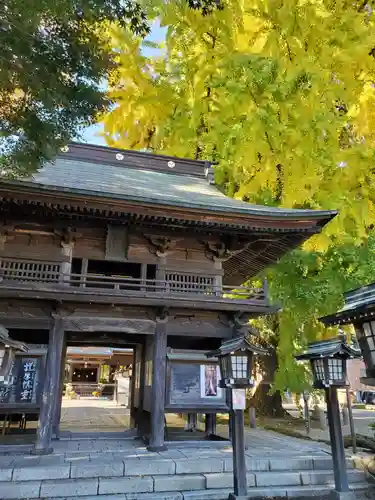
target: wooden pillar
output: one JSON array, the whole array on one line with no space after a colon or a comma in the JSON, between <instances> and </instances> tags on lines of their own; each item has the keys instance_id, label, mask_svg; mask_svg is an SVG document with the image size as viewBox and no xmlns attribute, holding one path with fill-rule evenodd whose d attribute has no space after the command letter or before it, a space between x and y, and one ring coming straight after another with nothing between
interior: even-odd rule
<instances>
[{"instance_id":1,"label":"wooden pillar","mask_svg":"<svg viewBox=\"0 0 375 500\"><path fill-rule=\"evenodd\" d=\"M60 381L61 361L64 343L64 330L63 319L56 315L53 319L53 324L49 334L49 341L47 355L45 377L44 386L42 394L40 414L37 432L37 437L33 453L36 454L47 454L52 452L51 443L54 412L55 408L55 399L59 397Z\"/></svg>"},{"instance_id":2,"label":"wooden pillar","mask_svg":"<svg viewBox=\"0 0 375 500\"><path fill-rule=\"evenodd\" d=\"M223 274L222 268L222 264L221 260L215 260L214 262L214 266L217 273L215 276L214 281L215 287L214 292L216 296L222 296L222 272Z\"/></svg>"},{"instance_id":3,"label":"wooden pillar","mask_svg":"<svg viewBox=\"0 0 375 500\"><path fill-rule=\"evenodd\" d=\"M244 410L231 410L232 418L232 435L233 457L233 467L234 489L234 495L230 495L228 500L243 499L248 498L248 494L246 468L244 422Z\"/></svg>"},{"instance_id":4,"label":"wooden pillar","mask_svg":"<svg viewBox=\"0 0 375 500\"><path fill-rule=\"evenodd\" d=\"M60 244L61 244L61 251L63 260L61 264L61 281L65 281L69 282L71 278L71 274L72 260L74 244L74 240L66 242L67 241L62 240Z\"/></svg>"},{"instance_id":5,"label":"wooden pillar","mask_svg":"<svg viewBox=\"0 0 375 500\"><path fill-rule=\"evenodd\" d=\"M59 383L59 392L58 397L55 398L55 404L53 420L52 433L54 438L59 439L60 435L60 429L61 409L63 393L64 385L65 372L65 368L67 348L66 337L65 332L63 332L64 339L63 342L63 348L61 358L60 378Z\"/></svg>"},{"instance_id":6,"label":"wooden pillar","mask_svg":"<svg viewBox=\"0 0 375 500\"><path fill-rule=\"evenodd\" d=\"M147 418L146 413L143 408L144 406L145 379L146 371L146 348L147 340L143 343L141 351L141 358L139 388L139 404L137 414L137 428L139 437L148 439L149 431L149 423Z\"/></svg>"},{"instance_id":7,"label":"wooden pillar","mask_svg":"<svg viewBox=\"0 0 375 500\"><path fill-rule=\"evenodd\" d=\"M153 374L152 385L151 429L151 433L148 451L163 451L167 449L164 442L165 418L165 400L166 378L167 333L167 319L159 319L156 325L153 353L153 365L152 370Z\"/></svg>"},{"instance_id":8,"label":"wooden pillar","mask_svg":"<svg viewBox=\"0 0 375 500\"><path fill-rule=\"evenodd\" d=\"M136 364L136 358L137 360L136 352L142 348L141 344L137 344L133 350L132 373L130 380L129 386L130 392L129 396L130 416L130 428L136 428L136 416L137 412L135 406L135 386L136 378L135 374Z\"/></svg>"},{"instance_id":9,"label":"wooden pillar","mask_svg":"<svg viewBox=\"0 0 375 500\"><path fill-rule=\"evenodd\" d=\"M147 264L143 264L145 263L141 264L141 289L142 291L146 291L147 289Z\"/></svg>"},{"instance_id":10,"label":"wooden pillar","mask_svg":"<svg viewBox=\"0 0 375 500\"><path fill-rule=\"evenodd\" d=\"M195 413L188 413L187 416L187 431L191 432L195 432L197 427L197 414Z\"/></svg>"},{"instance_id":11,"label":"wooden pillar","mask_svg":"<svg viewBox=\"0 0 375 500\"><path fill-rule=\"evenodd\" d=\"M86 285L86 277L88 270L88 259L86 258L82 258L81 270L82 280L80 285L81 287L85 287Z\"/></svg>"},{"instance_id":12,"label":"wooden pillar","mask_svg":"<svg viewBox=\"0 0 375 500\"><path fill-rule=\"evenodd\" d=\"M167 285L165 281L166 277L166 273L165 269L166 263L166 258L167 257L163 256L162 257L158 257L158 262L156 266L156 270L155 277L157 286L156 290L160 292L162 291L166 291L167 289Z\"/></svg>"},{"instance_id":13,"label":"wooden pillar","mask_svg":"<svg viewBox=\"0 0 375 500\"><path fill-rule=\"evenodd\" d=\"M69 362L69 381L67 382L71 383L72 381L72 379L74 371L74 366L72 361L70 364Z\"/></svg>"},{"instance_id":14,"label":"wooden pillar","mask_svg":"<svg viewBox=\"0 0 375 500\"><path fill-rule=\"evenodd\" d=\"M208 414L206 414L205 419L205 437L208 438L215 435L216 433L216 414L212 413Z\"/></svg>"}]
</instances>

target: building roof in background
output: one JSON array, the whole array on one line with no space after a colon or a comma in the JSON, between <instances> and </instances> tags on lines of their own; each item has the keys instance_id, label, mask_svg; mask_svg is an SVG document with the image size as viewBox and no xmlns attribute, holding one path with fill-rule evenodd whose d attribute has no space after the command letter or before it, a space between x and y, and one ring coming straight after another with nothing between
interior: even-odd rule
<instances>
[{"instance_id":1,"label":"building roof in background","mask_svg":"<svg viewBox=\"0 0 375 500\"><path fill-rule=\"evenodd\" d=\"M349 291L344 294L345 303L343 308L333 314L321 318L322 322L328 325L343 324L353 323L358 320L375 320L375 283L374 283Z\"/></svg>"},{"instance_id":2,"label":"building roof in background","mask_svg":"<svg viewBox=\"0 0 375 500\"><path fill-rule=\"evenodd\" d=\"M357 348L348 344L344 337L340 336L332 339L324 340L313 342L308 345L307 349L304 353L294 356L298 360L306 360L315 359L323 357L339 356L349 358L361 358L361 351Z\"/></svg>"}]
</instances>

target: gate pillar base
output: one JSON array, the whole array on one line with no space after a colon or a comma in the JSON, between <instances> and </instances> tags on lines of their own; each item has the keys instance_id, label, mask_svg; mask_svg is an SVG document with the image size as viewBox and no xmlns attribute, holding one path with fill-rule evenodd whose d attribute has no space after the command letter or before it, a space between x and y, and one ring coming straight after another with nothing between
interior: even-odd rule
<instances>
[{"instance_id":1,"label":"gate pillar base","mask_svg":"<svg viewBox=\"0 0 375 500\"><path fill-rule=\"evenodd\" d=\"M165 446L147 446L147 450L151 452L160 452L167 451L167 446L163 445Z\"/></svg>"},{"instance_id":2,"label":"gate pillar base","mask_svg":"<svg viewBox=\"0 0 375 500\"><path fill-rule=\"evenodd\" d=\"M332 490L334 491L331 491L329 496L329 500L356 500L357 497L356 496L354 492L341 492L336 490Z\"/></svg>"}]
</instances>

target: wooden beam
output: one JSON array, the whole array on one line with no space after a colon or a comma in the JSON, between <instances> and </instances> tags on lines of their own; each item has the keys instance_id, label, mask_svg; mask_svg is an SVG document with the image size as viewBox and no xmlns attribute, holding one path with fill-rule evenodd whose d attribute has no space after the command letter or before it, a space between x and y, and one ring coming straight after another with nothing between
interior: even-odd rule
<instances>
[{"instance_id":1,"label":"wooden beam","mask_svg":"<svg viewBox=\"0 0 375 500\"><path fill-rule=\"evenodd\" d=\"M64 332L63 319L58 316L54 316L53 325L50 331L46 365L44 386L42 394L40 415L36 442L33 451L34 454L48 454L53 452L51 445L52 432L55 404L55 400L58 396L60 387L59 383L60 379L61 361L64 343Z\"/></svg>"},{"instance_id":2,"label":"wooden beam","mask_svg":"<svg viewBox=\"0 0 375 500\"><path fill-rule=\"evenodd\" d=\"M164 442L165 416L165 399L166 377L167 334L166 321L157 323L154 338L152 376L152 391L151 426L151 435L148 450L159 452L167 449Z\"/></svg>"},{"instance_id":3,"label":"wooden beam","mask_svg":"<svg viewBox=\"0 0 375 500\"><path fill-rule=\"evenodd\" d=\"M230 299L211 296L188 294L184 297L168 295L164 293L147 293L131 294L126 291L107 290L93 294L88 288L56 286L49 285L48 288L42 285L35 283L26 285L17 283L0 283L0 298L33 299L45 300L60 302L90 303L105 304L128 305L159 307L162 305L166 307L196 309L219 311L240 311L247 312L255 316L274 313L280 308L276 306L269 306L260 300L250 302L244 299Z\"/></svg>"}]
</instances>

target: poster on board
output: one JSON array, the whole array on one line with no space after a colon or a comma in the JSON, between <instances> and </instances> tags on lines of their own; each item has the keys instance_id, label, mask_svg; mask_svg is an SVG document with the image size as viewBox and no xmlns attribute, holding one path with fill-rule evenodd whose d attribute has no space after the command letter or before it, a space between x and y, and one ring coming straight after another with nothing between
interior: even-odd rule
<instances>
[{"instance_id":1,"label":"poster on board","mask_svg":"<svg viewBox=\"0 0 375 500\"><path fill-rule=\"evenodd\" d=\"M205 364L200 366L200 382L201 398L213 398L220 399L223 395L222 390L219 386L220 376L220 368L216 365Z\"/></svg>"}]
</instances>

